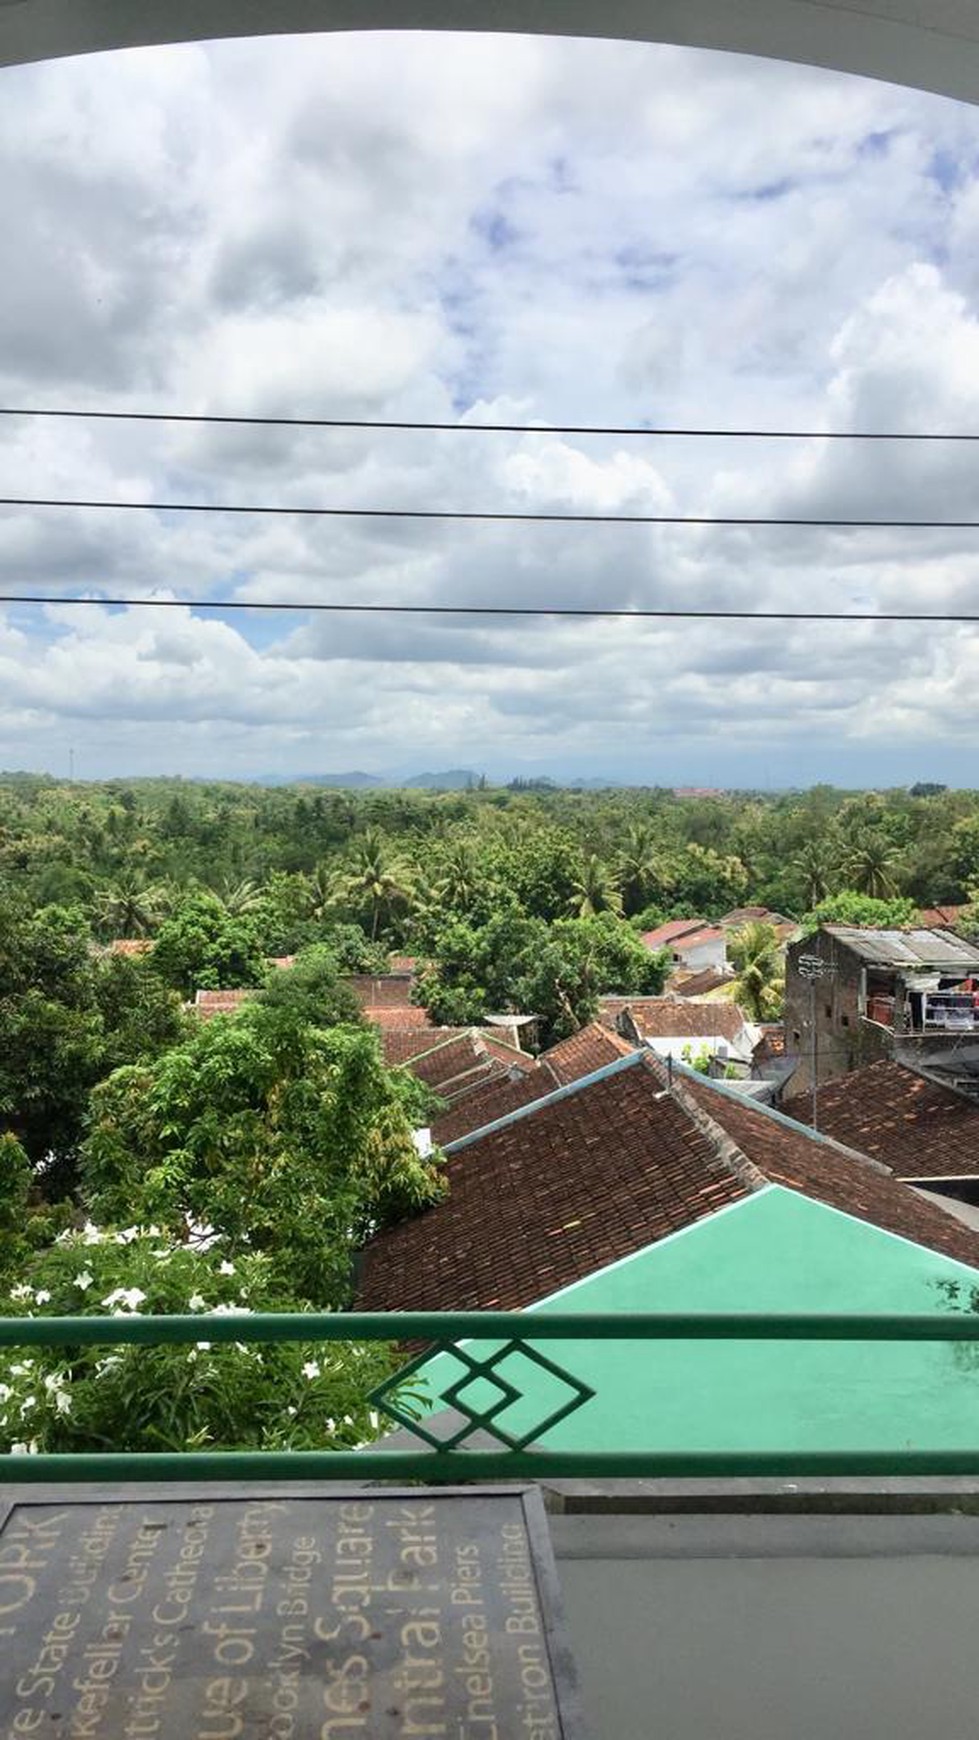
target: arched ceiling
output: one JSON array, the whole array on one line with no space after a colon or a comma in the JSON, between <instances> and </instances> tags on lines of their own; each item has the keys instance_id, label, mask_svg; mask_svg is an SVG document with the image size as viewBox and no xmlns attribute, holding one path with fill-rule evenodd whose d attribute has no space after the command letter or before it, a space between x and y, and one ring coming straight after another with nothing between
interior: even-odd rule
<instances>
[{"instance_id":1,"label":"arched ceiling","mask_svg":"<svg viewBox=\"0 0 979 1740\"><path fill-rule=\"evenodd\" d=\"M492 31L645 40L742 52L867 75L971 101L979 101L979 5L976 0L773 0L537 0L529 7L526 0L313 0L0 0L0 65L124 47L235 36L255 36L313 31L404 30Z\"/></svg>"}]
</instances>

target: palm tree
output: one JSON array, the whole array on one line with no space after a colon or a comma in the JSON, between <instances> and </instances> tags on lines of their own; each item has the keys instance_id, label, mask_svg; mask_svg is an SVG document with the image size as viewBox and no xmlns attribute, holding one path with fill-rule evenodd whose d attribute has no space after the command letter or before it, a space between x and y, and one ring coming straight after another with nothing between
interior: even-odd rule
<instances>
[{"instance_id":1,"label":"palm tree","mask_svg":"<svg viewBox=\"0 0 979 1740\"><path fill-rule=\"evenodd\" d=\"M361 909L366 906L370 914L370 933L372 940L376 940L383 915L389 917L396 906L409 904L414 891L415 875L408 865L391 854L389 843L379 829L371 827L366 830L354 848L346 873L341 876L337 891L352 905Z\"/></svg>"},{"instance_id":2,"label":"palm tree","mask_svg":"<svg viewBox=\"0 0 979 1740\"><path fill-rule=\"evenodd\" d=\"M474 844L470 839L458 839L451 842L445 852L440 870L435 880L434 889L446 906L462 911L471 907L484 878Z\"/></svg>"},{"instance_id":3,"label":"palm tree","mask_svg":"<svg viewBox=\"0 0 979 1740\"><path fill-rule=\"evenodd\" d=\"M339 903L341 896L340 886L341 877L336 868L320 862L307 879L306 902L306 915L320 922L327 919Z\"/></svg>"},{"instance_id":4,"label":"palm tree","mask_svg":"<svg viewBox=\"0 0 979 1740\"><path fill-rule=\"evenodd\" d=\"M735 970L735 977L725 987L725 996L735 1003L755 1022L777 1019L781 1013L784 988L784 972L777 934L773 926L755 921L749 923L731 935L728 944L729 955Z\"/></svg>"},{"instance_id":5,"label":"palm tree","mask_svg":"<svg viewBox=\"0 0 979 1740\"><path fill-rule=\"evenodd\" d=\"M792 861L790 867L802 885L804 907L808 910L816 906L830 894L838 877L840 865L839 854L834 851L830 842L824 838L807 841Z\"/></svg>"},{"instance_id":6,"label":"palm tree","mask_svg":"<svg viewBox=\"0 0 979 1740\"><path fill-rule=\"evenodd\" d=\"M624 909L627 914L640 911L648 902L654 889L659 893L667 892L673 878L660 860L660 852L653 829L646 823L638 822L629 827L618 861L618 872Z\"/></svg>"},{"instance_id":7,"label":"palm tree","mask_svg":"<svg viewBox=\"0 0 979 1740\"><path fill-rule=\"evenodd\" d=\"M581 918L593 917L602 912L622 913L622 898L615 873L593 852L584 858L580 875L574 881L568 901L568 908L572 915Z\"/></svg>"},{"instance_id":8,"label":"palm tree","mask_svg":"<svg viewBox=\"0 0 979 1740\"><path fill-rule=\"evenodd\" d=\"M96 896L95 905L99 927L112 937L141 937L151 934L163 915L165 904L164 890L160 884L150 883L140 871L129 871L121 873L114 882L102 888Z\"/></svg>"},{"instance_id":9,"label":"palm tree","mask_svg":"<svg viewBox=\"0 0 979 1740\"><path fill-rule=\"evenodd\" d=\"M218 892L221 901L229 915L239 917L263 905L264 893L261 885L250 879L235 880L226 876Z\"/></svg>"},{"instance_id":10,"label":"palm tree","mask_svg":"<svg viewBox=\"0 0 979 1740\"><path fill-rule=\"evenodd\" d=\"M894 897L899 891L901 861L899 852L884 834L867 831L860 834L852 844L845 863L848 880L853 889L874 898L885 899Z\"/></svg>"}]
</instances>

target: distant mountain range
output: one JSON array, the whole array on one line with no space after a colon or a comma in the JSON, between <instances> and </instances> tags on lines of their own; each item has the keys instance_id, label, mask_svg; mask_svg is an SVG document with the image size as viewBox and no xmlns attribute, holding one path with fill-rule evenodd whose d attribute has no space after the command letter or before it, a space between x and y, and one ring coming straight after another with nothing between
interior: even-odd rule
<instances>
[{"instance_id":1,"label":"distant mountain range","mask_svg":"<svg viewBox=\"0 0 979 1740\"><path fill-rule=\"evenodd\" d=\"M482 775L470 769L452 769L439 772L425 772L407 777L376 775L359 771L336 773L271 774L258 777L256 783L269 786L304 785L342 789L414 789L434 791L463 791L478 787ZM623 782L598 778L579 778L566 782L557 780L523 781L529 787L535 785L558 789L565 783L568 789L601 790L620 786ZM493 786L506 785L505 781L487 780Z\"/></svg>"}]
</instances>

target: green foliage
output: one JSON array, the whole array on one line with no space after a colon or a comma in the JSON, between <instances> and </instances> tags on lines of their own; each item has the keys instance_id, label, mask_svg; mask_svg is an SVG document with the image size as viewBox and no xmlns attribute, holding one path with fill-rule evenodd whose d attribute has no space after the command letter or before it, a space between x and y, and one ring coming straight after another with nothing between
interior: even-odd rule
<instances>
[{"instance_id":1,"label":"green foliage","mask_svg":"<svg viewBox=\"0 0 979 1740\"><path fill-rule=\"evenodd\" d=\"M257 1001L269 1012L276 1011L284 1017L320 1027L328 1027L343 1023L358 1025L362 1020L360 1007L351 987L339 978L337 959L329 946L319 945L300 952L291 968L271 970Z\"/></svg>"},{"instance_id":2,"label":"green foliage","mask_svg":"<svg viewBox=\"0 0 979 1740\"><path fill-rule=\"evenodd\" d=\"M260 985L265 973L267 931L257 913L230 914L219 897L203 889L189 894L159 929L153 955L155 969L165 982L186 997L192 997L197 989L222 989Z\"/></svg>"},{"instance_id":3,"label":"green foliage","mask_svg":"<svg viewBox=\"0 0 979 1740\"><path fill-rule=\"evenodd\" d=\"M728 941L728 954L736 976L725 989L729 996L753 1022L773 1021L781 1016L784 996L784 966L777 933L773 927L765 923L751 922L732 934Z\"/></svg>"},{"instance_id":4,"label":"green foliage","mask_svg":"<svg viewBox=\"0 0 979 1740\"><path fill-rule=\"evenodd\" d=\"M676 903L687 907L710 918L716 918L743 901L748 887L748 875L742 862L735 854L725 854L711 847L692 842L674 862L672 868L674 899Z\"/></svg>"},{"instance_id":5,"label":"green foliage","mask_svg":"<svg viewBox=\"0 0 979 1740\"><path fill-rule=\"evenodd\" d=\"M213 1343L208 1336L209 1316L297 1309L303 1302L287 1288L267 1255L246 1251L231 1256L224 1242L182 1242L157 1225L102 1228L88 1222L83 1229L67 1232L32 1260L2 1303L4 1315L201 1314L201 1339L195 1344L20 1350L0 1349L0 1449L63 1452L87 1450L138 1451L240 1448L272 1449L351 1448L376 1436L380 1423L365 1401L366 1393L394 1370L392 1350L381 1345Z\"/></svg>"},{"instance_id":6,"label":"green foliage","mask_svg":"<svg viewBox=\"0 0 979 1740\"><path fill-rule=\"evenodd\" d=\"M438 937L433 964L419 977L417 996L438 1024L478 1023L488 1014L514 1010L539 1016L543 1044L567 1035L594 1018L601 993L654 993L662 989L669 963L665 955L651 955L630 925L610 912L587 918L563 918L550 925L541 920L506 913L479 929L456 923Z\"/></svg>"},{"instance_id":7,"label":"green foliage","mask_svg":"<svg viewBox=\"0 0 979 1740\"><path fill-rule=\"evenodd\" d=\"M611 914L605 913L590 918L561 920L551 926L543 946L527 959L517 990L521 1008L542 1018L542 1041L547 1044L568 1035L595 1018L602 993L655 994L663 989L670 959L665 953L650 954L630 925Z\"/></svg>"},{"instance_id":8,"label":"green foliage","mask_svg":"<svg viewBox=\"0 0 979 1740\"><path fill-rule=\"evenodd\" d=\"M92 1095L91 1129L82 1156L82 1185L99 1219L153 1218L174 1232L189 1218L218 1231L235 1253L247 1249L267 1254L280 1285L323 1306L347 1301L352 1252L375 1229L438 1198L442 1184L432 1164L419 1160L412 1138L413 1090L408 1081L383 1069L374 1032L346 1027L325 1030L303 1021L297 1011L255 1004L230 1019L214 1019L153 1063L116 1071Z\"/></svg>"},{"instance_id":9,"label":"green foliage","mask_svg":"<svg viewBox=\"0 0 979 1740\"><path fill-rule=\"evenodd\" d=\"M703 1045L695 1049L692 1043L685 1043L681 1050L681 1061L698 1073L708 1077L711 1072L712 1054L707 1046Z\"/></svg>"},{"instance_id":10,"label":"green foliage","mask_svg":"<svg viewBox=\"0 0 979 1740\"><path fill-rule=\"evenodd\" d=\"M806 933L814 932L821 924L836 924L885 928L898 928L914 924L915 908L913 901L901 898L881 899L847 889L822 901L805 916L802 922Z\"/></svg>"},{"instance_id":11,"label":"green foliage","mask_svg":"<svg viewBox=\"0 0 979 1740\"><path fill-rule=\"evenodd\" d=\"M93 996L102 1020L103 1036L100 1076L145 1056L154 1056L180 1041L188 1028L180 997L163 982L151 957L107 955L92 961Z\"/></svg>"},{"instance_id":12,"label":"green foliage","mask_svg":"<svg viewBox=\"0 0 979 1740\"><path fill-rule=\"evenodd\" d=\"M10 1132L0 1134L0 1283L15 1270L29 1252L30 1247L25 1235L32 1176L30 1162L22 1146Z\"/></svg>"}]
</instances>

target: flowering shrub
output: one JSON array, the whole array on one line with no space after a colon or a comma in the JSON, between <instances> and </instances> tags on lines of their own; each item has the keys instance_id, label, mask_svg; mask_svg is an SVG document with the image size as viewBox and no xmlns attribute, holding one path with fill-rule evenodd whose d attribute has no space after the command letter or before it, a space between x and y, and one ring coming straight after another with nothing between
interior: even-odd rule
<instances>
[{"instance_id":1,"label":"flowering shrub","mask_svg":"<svg viewBox=\"0 0 979 1740\"><path fill-rule=\"evenodd\" d=\"M62 1232L0 1300L0 1315L65 1315L201 1314L201 1339L191 1345L0 1349L0 1451L353 1448L376 1437L383 1426L365 1396L395 1368L392 1350L380 1344L358 1346L347 1343L215 1344L207 1336L209 1316L303 1309L302 1302L284 1295L269 1258L261 1253L227 1255L222 1240L200 1229L188 1228L185 1240L176 1240L154 1225L108 1229L87 1222L81 1229Z\"/></svg>"}]
</instances>

